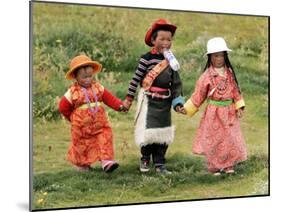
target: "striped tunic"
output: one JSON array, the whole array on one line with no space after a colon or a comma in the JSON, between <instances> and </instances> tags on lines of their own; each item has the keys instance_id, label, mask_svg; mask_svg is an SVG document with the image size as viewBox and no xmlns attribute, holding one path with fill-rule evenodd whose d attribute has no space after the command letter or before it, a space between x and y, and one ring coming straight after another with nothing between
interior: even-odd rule
<instances>
[{"instance_id":1,"label":"striped tunic","mask_svg":"<svg viewBox=\"0 0 281 212\"><path fill-rule=\"evenodd\" d=\"M129 98L133 98L135 97L138 86L138 85L142 83L142 81L147 73L156 65L164 59L164 56L161 54L156 54L149 52L141 56L140 60L134 75L131 80L129 86L127 95ZM165 87L166 86L162 87L165 88Z\"/></svg>"},{"instance_id":2,"label":"striped tunic","mask_svg":"<svg viewBox=\"0 0 281 212\"><path fill-rule=\"evenodd\" d=\"M168 144L172 143L174 136L174 127L171 123L171 105L175 109L175 105L184 103L182 96L182 84L179 76L179 72L172 70L170 66L169 66L159 74L155 79L152 84L153 87L158 87L167 89L163 95L170 96L166 99L150 96L145 93L143 88L140 89L137 102L135 125L135 140L138 146L142 146L155 143L158 144ZM141 56L136 70L130 82L128 89L127 98L134 99L137 91L138 85L142 85L142 82L148 72L152 70L154 66L161 62L165 57L161 54L157 54L153 50Z\"/></svg>"}]
</instances>

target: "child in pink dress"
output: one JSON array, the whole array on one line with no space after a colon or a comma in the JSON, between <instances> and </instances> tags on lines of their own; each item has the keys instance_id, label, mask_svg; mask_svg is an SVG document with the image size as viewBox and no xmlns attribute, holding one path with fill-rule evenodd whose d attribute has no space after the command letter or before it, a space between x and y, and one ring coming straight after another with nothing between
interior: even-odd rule
<instances>
[{"instance_id":1,"label":"child in pink dress","mask_svg":"<svg viewBox=\"0 0 281 212\"><path fill-rule=\"evenodd\" d=\"M232 50L228 48L224 39L220 37L216 37L209 40L207 44L207 52L208 60L204 72L200 77L196 84L195 90L190 99L186 102L184 106L188 116L190 117L194 115L206 99L208 104L204 112L199 126L197 130L192 150L196 154L200 154L206 157L208 165L208 171L215 175L219 175L223 172L228 173L234 173L234 165L247 159L247 155L246 148L240 127L239 118L241 118L245 105L235 73L229 60L227 52L232 51Z\"/></svg>"}]
</instances>

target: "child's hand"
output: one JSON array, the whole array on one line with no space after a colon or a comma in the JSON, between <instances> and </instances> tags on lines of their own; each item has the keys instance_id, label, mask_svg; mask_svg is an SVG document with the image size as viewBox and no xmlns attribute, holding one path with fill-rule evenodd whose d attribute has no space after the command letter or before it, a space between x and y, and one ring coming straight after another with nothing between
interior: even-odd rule
<instances>
[{"instance_id":1,"label":"child's hand","mask_svg":"<svg viewBox=\"0 0 281 212\"><path fill-rule=\"evenodd\" d=\"M243 109L239 108L236 112L236 114L238 118L242 118L243 114Z\"/></svg>"},{"instance_id":2,"label":"child's hand","mask_svg":"<svg viewBox=\"0 0 281 212\"><path fill-rule=\"evenodd\" d=\"M119 107L119 111L122 112L128 112L128 110L125 106L124 108L124 105L120 105Z\"/></svg>"},{"instance_id":3,"label":"child's hand","mask_svg":"<svg viewBox=\"0 0 281 212\"><path fill-rule=\"evenodd\" d=\"M176 105L176 110L177 112L185 115L186 114L187 114L183 106L182 105L178 105L177 107Z\"/></svg>"},{"instance_id":4,"label":"child's hand","mask_svg":"<svg viewBox=\"0 0 281 212\"><path fill-rule=\"evenodd\" d=\"M127 111L129 110L132 104L132 101L127 99L126 98L123 102L123 106L125 107Z\"/></svg>"}]
</instances>

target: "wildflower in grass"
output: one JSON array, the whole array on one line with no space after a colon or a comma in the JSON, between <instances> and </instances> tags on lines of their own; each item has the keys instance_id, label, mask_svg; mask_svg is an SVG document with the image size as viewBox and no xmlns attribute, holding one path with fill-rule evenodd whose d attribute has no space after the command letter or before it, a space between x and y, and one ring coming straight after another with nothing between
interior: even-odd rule
<instances>
[{"instance_id":1,"label":"wildflower in grass","mask_svg":"<svg viewBox=\"0 0 281 212\"><path fill-rule=\"evenodd\" d=\"M42 198L38 199L37 202L38 204L42 204L44 201L44 199Z\"/></svg>"}]
</instances>

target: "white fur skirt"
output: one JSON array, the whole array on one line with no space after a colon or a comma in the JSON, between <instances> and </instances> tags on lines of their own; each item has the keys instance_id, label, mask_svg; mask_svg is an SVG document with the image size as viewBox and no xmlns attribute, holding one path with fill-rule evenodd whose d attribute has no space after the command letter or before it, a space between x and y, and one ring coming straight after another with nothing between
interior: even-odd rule
<instances>
[{"instance_id":1,"label":"white fur skirt","mask_svg":"<svg viewBox=\"0 0 281 212\"><path fill-rule=\"evenodd\" d=\"M144 89L141 88L138 95L137 103L137 107L135 119L135 141L138 146L144 146L150 144L156 143L161 144L165 144L169 145L173 142L175 130L175 127L171 125L171 100L169 99L165 100L161 99L153 99L145 94Z\"/></svg>"}]
</instances>

